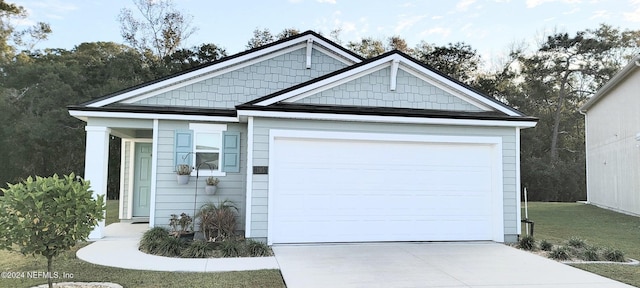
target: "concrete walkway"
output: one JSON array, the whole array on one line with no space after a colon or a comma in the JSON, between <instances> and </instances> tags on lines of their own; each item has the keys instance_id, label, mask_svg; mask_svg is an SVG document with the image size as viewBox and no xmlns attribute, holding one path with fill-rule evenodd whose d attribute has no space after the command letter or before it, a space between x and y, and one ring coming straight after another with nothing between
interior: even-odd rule
<instances>
[{"instance_id":1,"label":"concrete walkway","mask_svg":"<svg viewBox=\"0 0 640 288\"><path fill-rule=\"evenodd\" d=\"M471 242L467 243L401 243L318 245L285 245L272 247L279 263L282 275L288 288L339 287L427 287L470 288L508 287L547 288L553 287L618 288L630 288L631 286L548 259L498 243L482 242Z\"/></svg>"},{"instance_id":2,"label":"concrete walkway","mask_svg":"<svg viewBox=\"0 0 640 288\"><path fill-rule=\"evenodd\" d=\"M214 272L243 271L269 269L280 269L275 257L220 258L192 259L164 257L146 254L138 250L139 239L148 228L148 224L115 223L105 227L105 237L79 250L76 255L81 260L95 264L106 266L138 270L182 272Z\"/></svg>"}]
</instances>

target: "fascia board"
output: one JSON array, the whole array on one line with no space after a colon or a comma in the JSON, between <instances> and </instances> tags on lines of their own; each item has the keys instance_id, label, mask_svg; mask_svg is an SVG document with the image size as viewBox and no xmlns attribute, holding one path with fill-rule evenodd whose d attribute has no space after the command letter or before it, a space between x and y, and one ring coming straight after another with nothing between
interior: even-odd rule
<instances>
[{"instance_id":1,"label":"fascia board","mask_svg":"<svg viewBox=\"0 0 640 288\"><path fill-rule=\"evenodd\" d=\"M240 122L239 121L238 117L213 116L201 115L168 114L144 113L118 112L95 111L91 111L69 110L70 115L84 121L90 117L111 118L140 119L149 119L172 120L197 121L233 122L232 123Z\"/></svg>"},{"instance_id":2,"label":"fascia board","mask_svg":"<svg viewBox=\"0 0 640 288\"><path fill-rule=\"evenodd\" d=\"M314 113L296 112L269 111L251 110L238 110L238 117L259 117L278 118L299 119L322 120L365 122L419 124L457 125L472 126L487 126L510 127L530 128L536 126L536 122L530 121L517 121L495 120L463 119L441 118L408 117L396 116L359 115L347 114Z\"/></svg>"}]
</instances>

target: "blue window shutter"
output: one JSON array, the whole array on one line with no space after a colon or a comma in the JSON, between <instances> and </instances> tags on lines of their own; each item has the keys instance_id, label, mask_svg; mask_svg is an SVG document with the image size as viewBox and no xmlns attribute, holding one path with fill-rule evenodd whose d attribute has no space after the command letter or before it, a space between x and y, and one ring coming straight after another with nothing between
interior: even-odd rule
<instances>
[{"instance_id":1,"label":"blue window shutter","mask_svg":"<svg viewBox=\"0 0 640 288\"><path fill-rule=\"evenodd\" d=\"M240 132L234 132L224 131L222 135L223 137L223 150L221 172L240 172Z\"/></svg>"},{"instance_id":2,"label":"blue window shutter","mask_svg":"<svg viewBox=\"0 0 640 288\"><path fill-rule=\"evenodd\" d=\"M193 130L175 130L175 153L174 166L176 167L180 164L186 164L190 166L193 165L193 155L192 151L193 147Z\"/></svg>"}]
</instances>

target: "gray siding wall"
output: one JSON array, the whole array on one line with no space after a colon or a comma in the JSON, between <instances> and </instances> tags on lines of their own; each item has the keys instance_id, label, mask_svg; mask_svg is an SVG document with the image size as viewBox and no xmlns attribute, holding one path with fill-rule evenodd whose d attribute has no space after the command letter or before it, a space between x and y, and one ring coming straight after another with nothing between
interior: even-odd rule
<instances>
[{"instance_id":1,"label":"gray siding wall","mask_svg":"<svg viewBox=\"0 0 640 288\"><path fill-rule=\"evenodd\" d=\"M312 104L335 105L366 106L403 108L472 111L483 111L477 107L457 97L450 94L439 88L416 77L401 69L398 69L395 92L390 90L390 67L388 67L311 96L301 99L296 103Z\"/></svg>"},{"instance_id":2,"label":"gray siding wall","mask_svg":"<svg viewBox=\"0 0 640 288\"><path fill-rule=\"evenodd\" d=\"M197 201L195 205L196 209L210 201L217 203L226 200L232 200L238 208L238 220L237 229L242 230L245 222L246 168L246 161L247 135L246 124L228 124L227 131L239 131L241 135L240 173L227 172L225 177L216 176L220 181L216 195L206 195L204 189L206 176L202 176L198 179L192 177L187 185L177 185L174 161L175 130L179 129L184 130L189 129L189 121L166 121L159 121L158 142L158 159L155 210L155 225L168 227L170 215L184 212L194 216L194 203L197 191ZM224 123L210 123L214 124L226 124ZM197 231L197 223L195 223Z\"/></svg>"},{"instance_id":3,"label":"gray siding wall","mask_svg":"<svg viewBox=\"0 0 640 288\"><path fill-rule=\"evenodd\" d=\"M215 108L234 108L235 106L312 79L346 67L347 65L313 48L312 55L312 64L311 69L306 69L306 49L302 48L231 72L208 79L136 102L135 104L147 105L180 106Z\"/></svg>"},{"instance_id":4,"label":"gray siding wall","mask_svg":"<svg viewBox=\"0 0 640 288\"><path fill-rule=\"evenodd\" d=\"M267 166L269 161L269 129L287 129L329 131L362 132L398 134L483 136L502 136L503 158L504 213L505 237L506 242L514 239L514 235L521 234L517 230L518 221L517 216L517 195L520 191L516 185L516 141L515 128L507 127L484 127L402 124L359 123L354 121L350 123L330 121L296 120L258 118L254 120L254 129L253 166ZM255 238L267 238L268 202L268 175L253 175L251 229L251 236Z\"/></svg>"},{"instance_id":5,"label":"gray siding wall","mask_svg":"<svg viewBox=\"0 0 640 288\"><path fill-rule=\"evenodd\" d=\"M133 167L130 167L130 160L133 156L130 150L132 146L132 141L125 141L121 151L124 155L125 162L121 166L123 170L124 176L121 180L123 184L124 189L123 194L123 207L120 208L123 209L123 219L130 219L132 215L128 215L129 200L131 196L129 192L131 188L129 184L130 179L130 169L133 169Z\"/></svg>"}]
</instances>

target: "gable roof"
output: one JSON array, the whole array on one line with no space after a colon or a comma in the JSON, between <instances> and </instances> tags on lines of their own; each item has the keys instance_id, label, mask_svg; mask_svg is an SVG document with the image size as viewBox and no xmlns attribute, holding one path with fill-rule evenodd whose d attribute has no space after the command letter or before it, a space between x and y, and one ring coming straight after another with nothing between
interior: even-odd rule
<instances>
[{"instance_id":1,"label":"gable roof","mask_svg":"<svg viewBox=\"0 0 640 288\"><path fill-rule=\"evenodd\" d=\"M238 106L236 108L242 110L252 109L263 110L268 110L275 107L283 108L288 106L293 107L292 102L296 99L304 98L307 95L319 92L342 83L378 67L391 65L392 62L399 63L396 65L402 65L403 70L414 71L423 76L423 80L433 83L440 88L466 101L471 103L487 112L496 111L506 116L517 117L526 117L523 113L491 97L486 95L463 83L458 81L411 57L399 51L394 50L334 72L254 100Z\"/></svg>"},{"instance_id":2,"label":"gable roof","mask_svg":"<svg viewBox=\"0 0 640 288\"><path fill-rule=\"evenodd\" d=\"M640 69L640 54L633 59L621 70L617 73L595 93L583 106L578 109L582 112L587 112L592 106L596 105L599 101L607 95L609 91L610 91L619 84L636 69Z\"/></svg>"},{"instance_id":3,"label":"gable roof","mask_svg":"<svg viewBox=\"0 0 640 288\"><path fill-rule=\"evenodd\" d=\"M240 63L249 61L304 43L311 41L342 60L351 64L363 61L362 57L312 31L305 31L303 33L262 46L239 53L208 63L204 64L167 76L118 91L99 98L94 99L72 107L101 107L112 104L153 91L163 91L163 89L174 88L177 83L185 84L194 82L202 77L225 68L229 68Z\"/></svg>"},{"instance_id":4,"label":"gable roof","mask_svg":"<svg viewBox=\"0 0 640 288\"><path fill-rule=\"evenodd\" d=\"M324 119L366 121L387 121L403 123L443 123L447 118L460 125L471 125L533 127L538 118L527 116L515 109L457 80L452 78L421 62L399 51L391 51L370 59L364 59L356 54L312 31L306 32L257 48L240 53L178 73L126 89L77 105L69 106L69 113L73 116L85 120L89 117L192 120L237 122L253 115L268 115L268 117L291 117L303 119ZM309 66L310 46L348 65L347 67L233 107L223 108L147 105L133 102L169 91L249 65L306 47ZM391 76L389 81L395 91L398 69L402 69L404 75L409 75L436 87L475 111L464 108L455 110L417 109L413 107L391 107L308 104L294 103L298 100L341 84L391 66Z\"/></svg>"}]
</instances>

